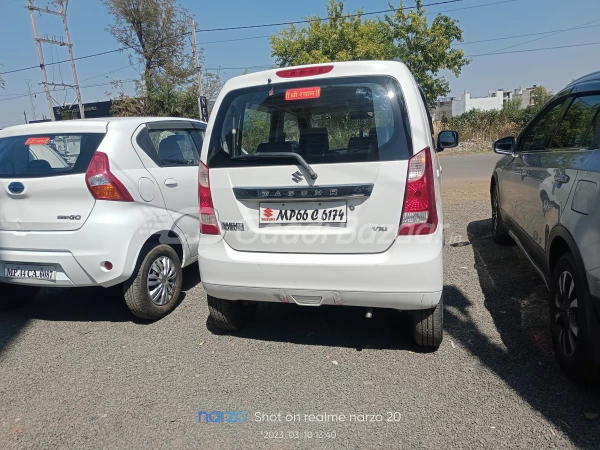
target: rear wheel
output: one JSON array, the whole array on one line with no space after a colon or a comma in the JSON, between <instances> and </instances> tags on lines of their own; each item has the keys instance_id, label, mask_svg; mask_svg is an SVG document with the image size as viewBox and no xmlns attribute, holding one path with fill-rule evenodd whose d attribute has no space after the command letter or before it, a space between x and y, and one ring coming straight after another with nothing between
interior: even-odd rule
<instances>
[{"instance_id":1,"label":"rear wheel","mask_svg":"<svg viewBox=\"0 0 600 450\"><path fill-rule=\"evenodd\" d=\"M567 252L559 260L554 271L552 280L550 305L551 330L556 359L563 370L573 378L585 381L600 381L600 363L595 356L594 345L600 345L593 342L592 335L588 327L587 312L588 314L587 303L588 293L572 254Z\"/></svg>"},{"instance_id":2,"label":"rear wheel","mask_svg":"<svg viewBox=\"0 0 600 450\"><path fill-rule=\"evenodd\" d=\"M237 301L232 301L220 299L207 295L208 304L210 316L215 326L220 329L230 331L236 331L244 328L253 317L258 306L257 302Z\"/></svg>"},{"instance_id":3,"label":"rear wheel","mask_svg":"<svg viewBox=\"0 0 600 450\"><path fill-rule=\"evenodd\" d=\"M39 292L41 288L33 286L27 286L3 283L0 283L0 311L5 311L17 308L18 307L23 306L33 301Z\"/></svg>"},{"instance_id":4,"label":"rear wheel","mask_svg":"<svg viewBox=\"0 0 600 450\"><path fill-rule=\"evenodd\" d=\"M494 241L498 244L503 245L507 245L513 242L509 235L507 230L502 219L500 206L499 205L499 198L498 187L496 183L493 190L491 196L492 218L492 233Z\"/></svg>"},{"instance_id":5,"label":"rear wheel","mask_svg":"<svg viewBox=\"0 0 600 450\"><path fill-rule=\"evenodd\" d=\"M126 303L133 314L142 319L157 320L164 317L173 311L177 304L181 293L182 285L182 269L179 257L173 248L167 245L157 245L147 252L145 256L141 258L132 277L123 284L124 295Z\"/></svg>"},{"instance_id":6,"label":"rear wheel","mask_svg":"<svg viewBox=\"0 0 600 450\"><path fill-rule=\"evenodd\" d=\"M438 304L435 308L423 310L412 311L413 331L416 344L429 347L439 347L443 339L443 296Z\"/></svg>"}]
</instances>

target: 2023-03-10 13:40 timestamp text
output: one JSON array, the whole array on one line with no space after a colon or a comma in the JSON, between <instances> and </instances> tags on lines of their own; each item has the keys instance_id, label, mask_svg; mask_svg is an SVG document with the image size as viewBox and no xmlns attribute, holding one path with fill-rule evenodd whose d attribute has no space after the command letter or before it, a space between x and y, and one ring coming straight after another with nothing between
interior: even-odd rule
<instances>
[{"instance_id":1,"label":"2023-03-10 13:40 timestamp text","mask_svg":"<svg viewBox=\"0 0 600 450\"><path fill-rule=\"evenodd\" d=\"M265 439L336 439L337 435L336 431L330 430L325 431L320 430L316 431L260 431L261 436Z\"/></svg>"}]
</instances>

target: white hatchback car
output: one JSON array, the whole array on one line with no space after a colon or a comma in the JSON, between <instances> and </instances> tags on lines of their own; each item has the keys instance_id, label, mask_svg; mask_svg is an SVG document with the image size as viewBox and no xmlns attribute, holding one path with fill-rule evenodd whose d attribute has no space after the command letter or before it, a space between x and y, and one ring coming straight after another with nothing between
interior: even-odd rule
<instances>
[{"instance_id":1,"label":"white hatchback car","mask_svg":"<svg viewBox=\"0 0 600 450\"><path fill-rule=\"evenodd\" d=\"M458 134L450 131L442 132L435 146L432 125L422 90L405 65L396 61L370 61L304 66L255 73L228 80L217 101L202 150L199 181L201 220L199 267L214 325L233 331L243 326L252 315L258 302L282 302L308 306L341 305L412 311L415 342L427 346L439 346L442 340L443 226L440 190L441 170L436 151L458 145Z\"/></svg>"},{"instance_id":2,"label":"white hatchback car","mask_svg":"<svg viewBox=\"0 0 600 450\"><path fill-rule=\"evenodd\" d=\"M182 289L182 268L196 261L199 235L197 184L199 153L207 124L198 121L172 118L110 118L34 124L13 127L0 131L0 306L17 303L36 295L39 288L98 286L109 287L122 284L127 305L136 316L147 319L158 319L169 313L176 305Z\"/></svg>"}]
</instances>

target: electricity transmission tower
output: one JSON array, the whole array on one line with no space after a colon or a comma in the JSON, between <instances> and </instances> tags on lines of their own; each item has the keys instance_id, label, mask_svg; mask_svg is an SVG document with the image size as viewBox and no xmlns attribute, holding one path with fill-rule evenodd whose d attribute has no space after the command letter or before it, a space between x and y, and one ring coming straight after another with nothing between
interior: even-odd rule
<instances>
[{"instance_id":1,"label":"electricity transmission tower","mask_svg":"<svg viewBox=\"0 0 600 450\"><path fill-rule=\"evenodd\" d=\"M34 6L34 0L28 0L28 5L25 7L29 10L34 34L34 39L36 43L42 76L42 84L46 94L51 120L55 120L53 105L54 100L52 97L50 87L56 87L73 88L76 94L79 107L80 118L85 118L84 109L74 59L73 48L70 37L67 20L67 14L68 0L56 0L49 3L55 6L56 10ZM73 76L73 84L55 83L48 81L43 52L42 43L57 45L68 48ZM62 18L65 32L65 37L55 37L39 36L35 17L35 11L42 13L58 16Z\"/></svg>"}]
</instances>

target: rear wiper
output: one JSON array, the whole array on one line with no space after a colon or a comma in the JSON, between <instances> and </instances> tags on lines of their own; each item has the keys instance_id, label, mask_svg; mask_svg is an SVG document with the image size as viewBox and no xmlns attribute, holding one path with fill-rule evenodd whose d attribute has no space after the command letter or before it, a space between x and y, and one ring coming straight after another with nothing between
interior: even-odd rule
<instances>
[{"instance_id":1,"label":"rear wiper","mask_svg":"<svg viewBox=\"0 0 600 450\"><path fill-rule=\"evenodd\" d=\"M295 159L299 165L303 167L310 175L311 179L316 180L318 177L317 173L311 168L304 158L298 154L291 152L273 152L265 153L257 152L259 153L248 154L231 157L231 161L242 160L260 159L263 158L267 159L278 158L286 158Z\"/></svg>"}]
</instances>

